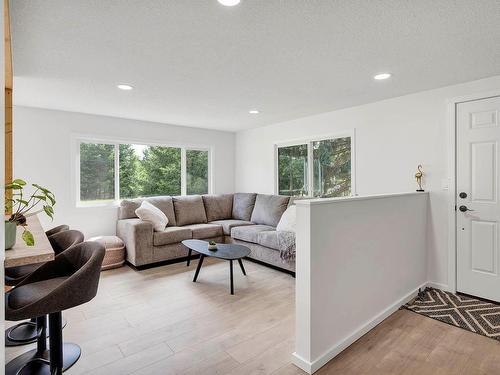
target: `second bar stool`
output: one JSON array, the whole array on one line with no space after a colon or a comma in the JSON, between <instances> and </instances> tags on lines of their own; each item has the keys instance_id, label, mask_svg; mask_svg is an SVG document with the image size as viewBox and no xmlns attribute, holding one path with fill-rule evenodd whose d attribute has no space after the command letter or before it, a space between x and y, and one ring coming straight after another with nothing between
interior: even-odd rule
<instances>
[{"instance_id":1,"label":"second bar stool","mask_svg":"<svg viewBox=\"0 0 500 375\"><path fill-rule=\"evenodd\" d=\"M38 334L37 322L35 318L29 321L20 323L5 330L5 347L25 345L36 342ZM79 231L75 230L67 230L68 226L59 226L48 232L54 231L57 228L64 230L55 233L48 237L56 255L76 244L83 242L84 238L83 234ZM16 285L42 265L40 263L31 265L7 268L5 271L5 281L6 285Z\"/></svg>"},{"instance_id":2,"label":"second bar stool","mask_svg":"<svg viewBox=\"0 0 500 375\"><path fill-rule=\"evenodd\" d=\"M57 233L68 230L71 228L67 225L59 225L45 232L46 236L49 237Z\"/></svg>"},{"instance_id":3,"label":"second bar stool","mask_svg":"<svg viewBox=\"0 0 500 375\"><path fill-rule=\"evenodd\" d=\"M44 316L49 315L50 341L50 348L47 352L45 340L39 340L37 348L15 358L6 365L5 374L10 375L25 373L29 374L48 373L50 367L50 374L59 375L74 364L80 358L81 348L75 344L63 344L62 336L61 315L62 311L85 303L94 298L97 292L102 264L105 253L104 245L90 241L73 246L57 256L55 260L44 264L31 274L10 292L6 293L5 302L6 319L13 320L20 320L35 316Z\"/></svg>"}]
</instances>

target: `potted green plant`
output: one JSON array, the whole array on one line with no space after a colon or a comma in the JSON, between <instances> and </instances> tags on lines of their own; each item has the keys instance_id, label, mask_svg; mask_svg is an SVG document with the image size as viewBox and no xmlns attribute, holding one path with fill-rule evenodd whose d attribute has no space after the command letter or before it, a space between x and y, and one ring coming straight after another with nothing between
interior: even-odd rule
<instances>
[{"instance_id":1,"label":"potted green plant","mask_svg":"<svg viewBox=\"0 0 500 375\"><path fill-rule=\"evenodd\" d=\"M217 245L215 241L209 241L208 248L211 251L217 251Z\"/></svg>"},{"instance_id":2,"label":"potted green plant","mask_svg":"<svg viewBox=\"0 0 500 375\"><path fill-rule=\"evenodd\" d=\"M33 235L27 228L27 223L26 218L33 215L43 212L53 220L54 209L53 208L56 203L55 197L53 193L47 189L37 184L30 184L33 189L30 195L24 191L27 184L24 180L16 179L5 186L5 212L10 213L9 219L5 221L5 248L9 249L15 246L17 226L23 227L23 231L22 238L27 246L33 246L35 242Z\"/></svg>"}]
</instances>

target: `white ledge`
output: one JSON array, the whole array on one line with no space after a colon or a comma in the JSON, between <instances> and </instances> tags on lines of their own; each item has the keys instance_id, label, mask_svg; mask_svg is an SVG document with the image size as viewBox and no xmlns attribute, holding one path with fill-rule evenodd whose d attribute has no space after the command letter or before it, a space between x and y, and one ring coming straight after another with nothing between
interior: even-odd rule
<instances>
[{"instance_id":1,"label":"white ledge","mask_svg":"<svg viewBox=\"0 0 500 375\"><path fill-rule=\"evenodd\" d=\"M407 192L393 193L370 195L330 198L301 199L295 201L294 203L297 205L302 205L306 206L315 205L329 204L336 203L340 203L348 201L353 201L368 200L377 199L390 198L404 196L408 196L428 194L426 190L425 192Z\"/></svg>"}]
</instances>

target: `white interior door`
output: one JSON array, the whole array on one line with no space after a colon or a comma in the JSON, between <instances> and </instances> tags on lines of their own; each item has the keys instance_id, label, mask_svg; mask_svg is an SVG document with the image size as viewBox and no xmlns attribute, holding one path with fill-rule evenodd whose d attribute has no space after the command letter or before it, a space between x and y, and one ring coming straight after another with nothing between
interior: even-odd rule
<instances>
[{"instance_id":1,"label":"white interior door","mask_svg":"<svg viewBox=\"0 0 500 375\"><path fill-rule=\"evenodd\" d=\"M500 214L499 166L500 120L500 97L479 100L457 104L457 237L457 291L500 302L500 250L499 246Z\"/></svg>"}]
</instances>

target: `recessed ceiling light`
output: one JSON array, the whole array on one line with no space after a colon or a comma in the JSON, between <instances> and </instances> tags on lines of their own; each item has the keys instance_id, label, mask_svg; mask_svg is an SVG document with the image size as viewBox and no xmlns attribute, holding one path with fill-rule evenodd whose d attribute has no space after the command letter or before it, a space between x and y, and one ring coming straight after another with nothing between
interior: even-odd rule
<instances>
[{"instance_id":1,"label":"recessed ceiling light","mask_svg":"<svg viewBox=\"0 0 500 375\"><path fill-rule=\"evenodd\" d=\"M219 3L225 6L234 6L239 4L240 2L240 0L218 0Z\"/></svg>"},{"instance_id":2,"label":"recessed ceiling light","mask_svg":"<svg viewBox=\"0 0 500 375\"><path fill-rule=\"evenodd\" d=\"M117 87L118 88L122 90L128 91L133 89L134 88L130 85L124 84L118 84Z\"/></svg>"},{"instance_id":3,"label":"recessed ceiling light","mask_svg":"<svg viewBox=\"0 0 500 375\"><path fill-rule=\"evenodd\" d=\"M373 78L376 80L384 80L389 78L393 75L390 73L378 73L380 74L376 74Z\"/></svg>"},{"instance_id":4,"label":"recessed ceiling light","mask_svg":"<svg viewBox=\"0 0 500 375\"><path fill-rule=\"evenodd\" d=\"M249 110L249 114L259 114L259 111L257 110Z\"/></svg>"}]
</instances>

